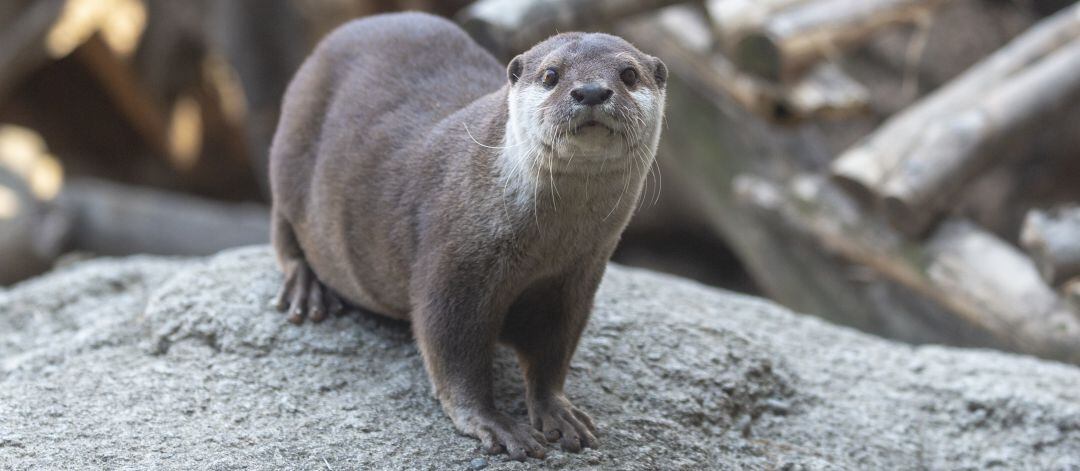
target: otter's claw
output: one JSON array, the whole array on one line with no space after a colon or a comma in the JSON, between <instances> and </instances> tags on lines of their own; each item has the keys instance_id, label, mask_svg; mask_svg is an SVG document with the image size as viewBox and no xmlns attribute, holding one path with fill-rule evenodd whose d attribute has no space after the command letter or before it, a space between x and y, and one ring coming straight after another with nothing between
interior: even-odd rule
<instances>
[{"instance_id":1,"label":"otter's claw","mask_svg":"<svg viewBox=\"0 0 1080 471\"><path fill-rule=\"evenodd\" d=\"M546 454L540 434L527 425L514 423L513 420L503 414L494 413L492 414L478 414L468 419L469 426L465 432L480 439L485 453L492 454L507 453L512 460L524 461L527 457L544 458Z\"/></svg>"},{"instance_id":2,"label":"otter's claw","mask_svg":"<svg viewBox=\"0 0 1080 471\"><path fill-rule=\"evenodd\" d=\"M531 421L534 428L542 432L549 443L558 441L564 450L578 452L585 448L594 448L598 445L595 435L596 429L591 418L584 412L574 406L566 398L558 397L536 404L532 408Z\"/></svg>"},{"instance_id":3,"label":"otter's claw","mask_svg":"<svg viewBox=\"0 0 1080 471\"><path fill-rule=\"evenodd\" d=\"M289 272L275 303L277 310L288 313L288 321L300 325L306 317L317 323L325 319L327 313L336 315L340 315L344 309L344 305L336 295L322 284L306 264L298 262Z\"/></svg>"}]
</instances>

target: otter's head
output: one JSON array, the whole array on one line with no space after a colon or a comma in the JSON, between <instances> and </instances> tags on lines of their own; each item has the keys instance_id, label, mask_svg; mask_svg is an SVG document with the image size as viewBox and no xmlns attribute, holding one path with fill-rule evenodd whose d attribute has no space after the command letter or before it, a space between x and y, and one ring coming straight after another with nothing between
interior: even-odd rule
<instances>
[{"instance_id":1,"label":"otter's head","mask_svg":"<svg viewBox=\"0 0 1080 471\"><path fill-rule=\"evenodd\" d=\"M594 33L564 33L547 39L512 60L507 68L510 84L508 137L519 144L538 147L566 159L576 156L586 161L621 156L634 152L652 157L657 145L665 100L666 66L657 58L643 53L626 41L616 36Z\"/></svg>"}]
</instances>

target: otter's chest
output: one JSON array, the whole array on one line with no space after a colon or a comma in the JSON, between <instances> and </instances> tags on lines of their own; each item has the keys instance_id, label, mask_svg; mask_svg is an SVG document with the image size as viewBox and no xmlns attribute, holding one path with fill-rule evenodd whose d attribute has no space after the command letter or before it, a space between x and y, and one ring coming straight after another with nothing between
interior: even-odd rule
<instances>
[{"instance_id":1,"label":"otter's chest","mask_svg":"<svg viewBox=\"0 0 1080 471\"><path fill-rule=\"evenodd\" d=\"M576 215L563 213L554 217L549 214L539 213L539 217L531 218L521 227L516 230L516 248L519 253L518 259L523 263L518 269L536 272L560 272L567 267L591 261L597 257L607 257L624 224L612 217L604 220L601 215L594 218L592 214Z\"/></svg>"}]
</instances>

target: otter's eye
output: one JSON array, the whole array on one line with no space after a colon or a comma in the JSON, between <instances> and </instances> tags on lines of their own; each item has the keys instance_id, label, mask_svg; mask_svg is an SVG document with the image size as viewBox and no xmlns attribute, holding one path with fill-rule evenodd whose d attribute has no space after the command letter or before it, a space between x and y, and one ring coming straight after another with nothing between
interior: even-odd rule
<instances>
[{"instance_id":1,"label":"otter's eye","mask_svg":"<svg viewBox=\"0 0 1080 471\"><path fill-rule=\"evenodd\" d=\"M543 84L548 87L552 87L556 85L559 79L558 72L554 69L547 69L544 73L542 77Z\"/></svg>"},{"instance_id":2,"label":"otter's eye","mask_svg":"<svg viewBox=\"0 0 1080 471\"><path fill-rule=\"evenodd\" d=\"M628 67L621 72L620 77L621 79L627 87L633 86L638 83L639 78L637 73L635 69Z\"/></svg>"}]
</instances>

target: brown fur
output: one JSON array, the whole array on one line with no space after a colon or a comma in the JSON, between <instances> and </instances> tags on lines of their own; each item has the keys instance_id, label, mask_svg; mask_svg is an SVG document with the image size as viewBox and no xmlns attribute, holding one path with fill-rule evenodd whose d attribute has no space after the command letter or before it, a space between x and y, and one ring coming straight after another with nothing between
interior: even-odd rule
<instances>
[{"instance_id":1,"label":"brown fur","mask_svg":"<svg viewBox=\"0 0 1080 471\"><path fill-rule=\"evenodd\" d=\"M298 322L340 310L343 300L388 317L410 320L436 394L461 432L480 438L489 452L506 451L516 458L544 456L537 432L573 451L596 444L591 418L571 404L562 391L567 371L608 259L636 204L655 150L666 70L662 63L614 36L574 33L553 37L513 60L506 70L453 24L431 15L408 13L371 17L344 25L322 42L296 75L285 96L282 118L270 152L273 199L273 243L287 280L278 303ZM531 427L519 425L493 407L491 362L498 340L515 348L526 378ZM570 89L585 83L604 83L615 90L610 106L618 112L601 120L612 128L580 127L590 115L570 98ZM510 101L526 95L544 98L543 115L526 127L538 136L535 155L509 138ZM624 67L637 67L641 78L634 87L624 86L619 75ZM539 82L548 67L560 69L560 84L549 89ZM508 172L509 155L525 155L526 171ZM657 99L645 110L630 92Z\"/></svg>"}]
</instances>

